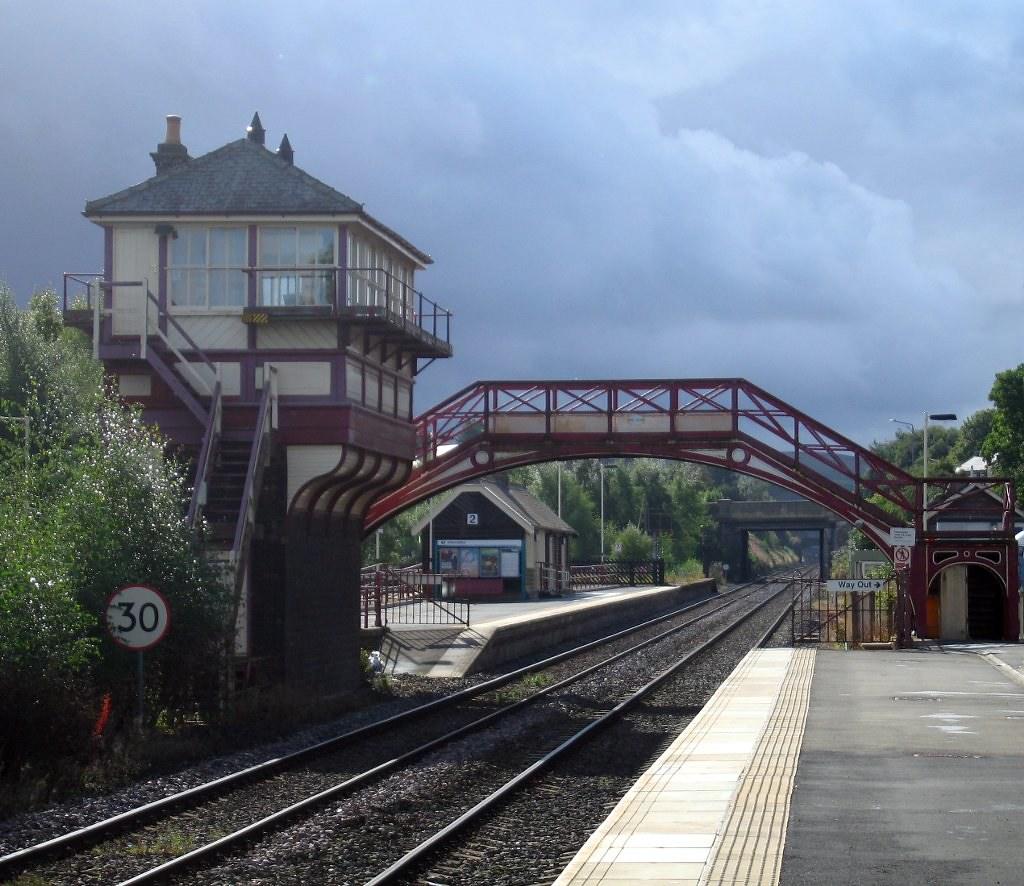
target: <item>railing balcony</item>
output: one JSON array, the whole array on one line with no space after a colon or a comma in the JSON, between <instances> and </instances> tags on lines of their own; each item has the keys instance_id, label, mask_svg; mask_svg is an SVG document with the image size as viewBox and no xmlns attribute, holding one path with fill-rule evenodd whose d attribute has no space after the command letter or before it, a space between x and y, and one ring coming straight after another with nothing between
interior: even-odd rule
<instances>
[{"instance_id":1,"label":"railing balcony","mask_svg":"<svg viewBox=\"0 0 1024 886\"><path fill-rule=\"evenodd\" d=\"M209 275L238 271L255 279L255 303L237 304L243 311L243 318L251 314L265 315L262 319L282 318L309 319L336 317L357 324L373 327L374 332L386 338L399 339L420 356L449 357L452 352L450 341L452 313L424 295L398 276L377 268L312 265L208 270ZM66 321L85 326L94 311L96 301L108 286L99 274L64 273L64 309ZM197 305L188 305L191 315L197 314ZM231 305L219 304L214 311Z\"/></svg>"},{"instance_id":2,"label":"railing balcony","mask_svg":"<svg viewBox=\"0 0 1024 886\"><path fill-rule=\"evenodd\" d=\"M257 310L280 316L320 316L325 313L359 323L376 326L381 333L409 337L433 356L450 356L451 313L398 277L381 269L360 267L308 266L304 267L263 267L249 270L257 276Z\"/></svg>"}]
</instances>

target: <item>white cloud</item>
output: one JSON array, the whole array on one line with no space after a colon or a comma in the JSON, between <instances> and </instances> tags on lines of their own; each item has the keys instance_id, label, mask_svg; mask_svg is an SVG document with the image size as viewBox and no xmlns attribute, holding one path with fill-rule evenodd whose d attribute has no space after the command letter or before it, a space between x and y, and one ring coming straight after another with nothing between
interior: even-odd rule
<instances>
[{"instance_id":1,"label":"white cloud","mask_svg":"<svg viewBox=\"0 0 1024 886\"><path fill-rule=\"evenodd\" d=\"M354 197L438 259L419 281L428 294L455 310L455 358L424 373L416 400L422 407L477 377L744 375L845 432L867 439L889 433L889 415L981 407L995 371L1020 362L1014 318L1022 302L1020 143L1024 124L1019 98L1023 13L1016 4L831 4L734 0L682 11L677 4L604 3L296 3L286 9L253 7L245 18L194 1L165 10L111 1L104 12L52 3L6 5L0 31L8 51L0 72L13 87L0 94L0 137L12 160L0 241L0 272L24 291L66 267L95 266L99 240L77 216L84 201L144 178L167 111L185 115L185 142L198 153L235 138L258 107L273 145L287 129L299 165Z\"/></svg>"}]
</instances>

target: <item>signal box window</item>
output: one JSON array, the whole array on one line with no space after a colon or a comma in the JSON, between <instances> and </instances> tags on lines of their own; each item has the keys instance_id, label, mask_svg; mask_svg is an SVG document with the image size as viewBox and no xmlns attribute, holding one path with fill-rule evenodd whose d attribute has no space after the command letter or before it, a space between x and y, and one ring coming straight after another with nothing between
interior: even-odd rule
<instances>
[{"instance_id":1,"label":"signal box window","mask_svg":"<svg viewBox=\"0 0 1024 886\"><path fill-rule=\"evenodd\" d=\"M329 227L276 226L260 228L259 249L260 283L259 292L260 304L266 306L312 306L333 304L335 288L336 230Z\"/></svg>"},{"instance_id":2,"label":"signal box window","mask_svg":"<svg viewBox=\"0 0 1024 886\"><path fill-rule=\"evenodd\" d=\"M190 226L181 226L170 243L169 258L169 291L171 304L179 307L202 308L242 307L246 304L247 280L245 269L247 262L246 228Z\"/></svg>"}]
</instances>

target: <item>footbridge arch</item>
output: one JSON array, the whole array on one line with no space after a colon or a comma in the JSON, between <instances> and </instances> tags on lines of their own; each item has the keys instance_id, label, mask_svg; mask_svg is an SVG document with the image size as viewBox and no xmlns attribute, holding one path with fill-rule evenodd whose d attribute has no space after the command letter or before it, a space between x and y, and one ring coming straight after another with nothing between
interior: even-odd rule
<instances>
[{"instance_id":1,"label":"footbridge arch","mask_svg":"<svg viewBox=\"0 0 1024 886\"><path fill-rule=\"evenodd\" d=\"M914 549L909 585L916 610L924 612L927 583L939 563L931 564L931 548L942 533L925 533L925 483L744 378L724 379L561 381L481 381L466 387L420 416L415 423L415 458L406 482L376 500L369 508L363 527L367 533L409 506L473 478L520 466L550 461L597 457L649 457L680 460L721 467L774 483L832 511L864 532L891 559L890 528L914 525L921 541ZM997 551L1001 575L1007 589L1007 627L1017 634L1017 572L1013 533L1014 494L1011 481L995 479L983 481L990 489L991 513L972 515L974 530L960 530L955 540L961 557L969 560L977 547ZM931 516L945 498L955 503L961 478L929 478Z\"/></svg>"}]
</instances>

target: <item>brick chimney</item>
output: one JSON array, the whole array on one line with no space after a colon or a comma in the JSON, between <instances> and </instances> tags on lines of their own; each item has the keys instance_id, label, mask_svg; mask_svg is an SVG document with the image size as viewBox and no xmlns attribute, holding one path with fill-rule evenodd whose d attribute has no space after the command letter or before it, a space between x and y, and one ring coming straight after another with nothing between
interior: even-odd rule
<instances>
[{"instance_id":1,"label":"brick chimney","mask_svg":"<svg viewBox=\"0 0 1024 886\"><path fill-rule=\"evenodd\" d=\"M150 154L155 164L157 174L161 174L186 163L190 160L187 149L181 142L180 137L181 117L177 115L167 115L166 120L166 133L165 140L157 146L157 150Z\"/></svg>"}]
</instances>

